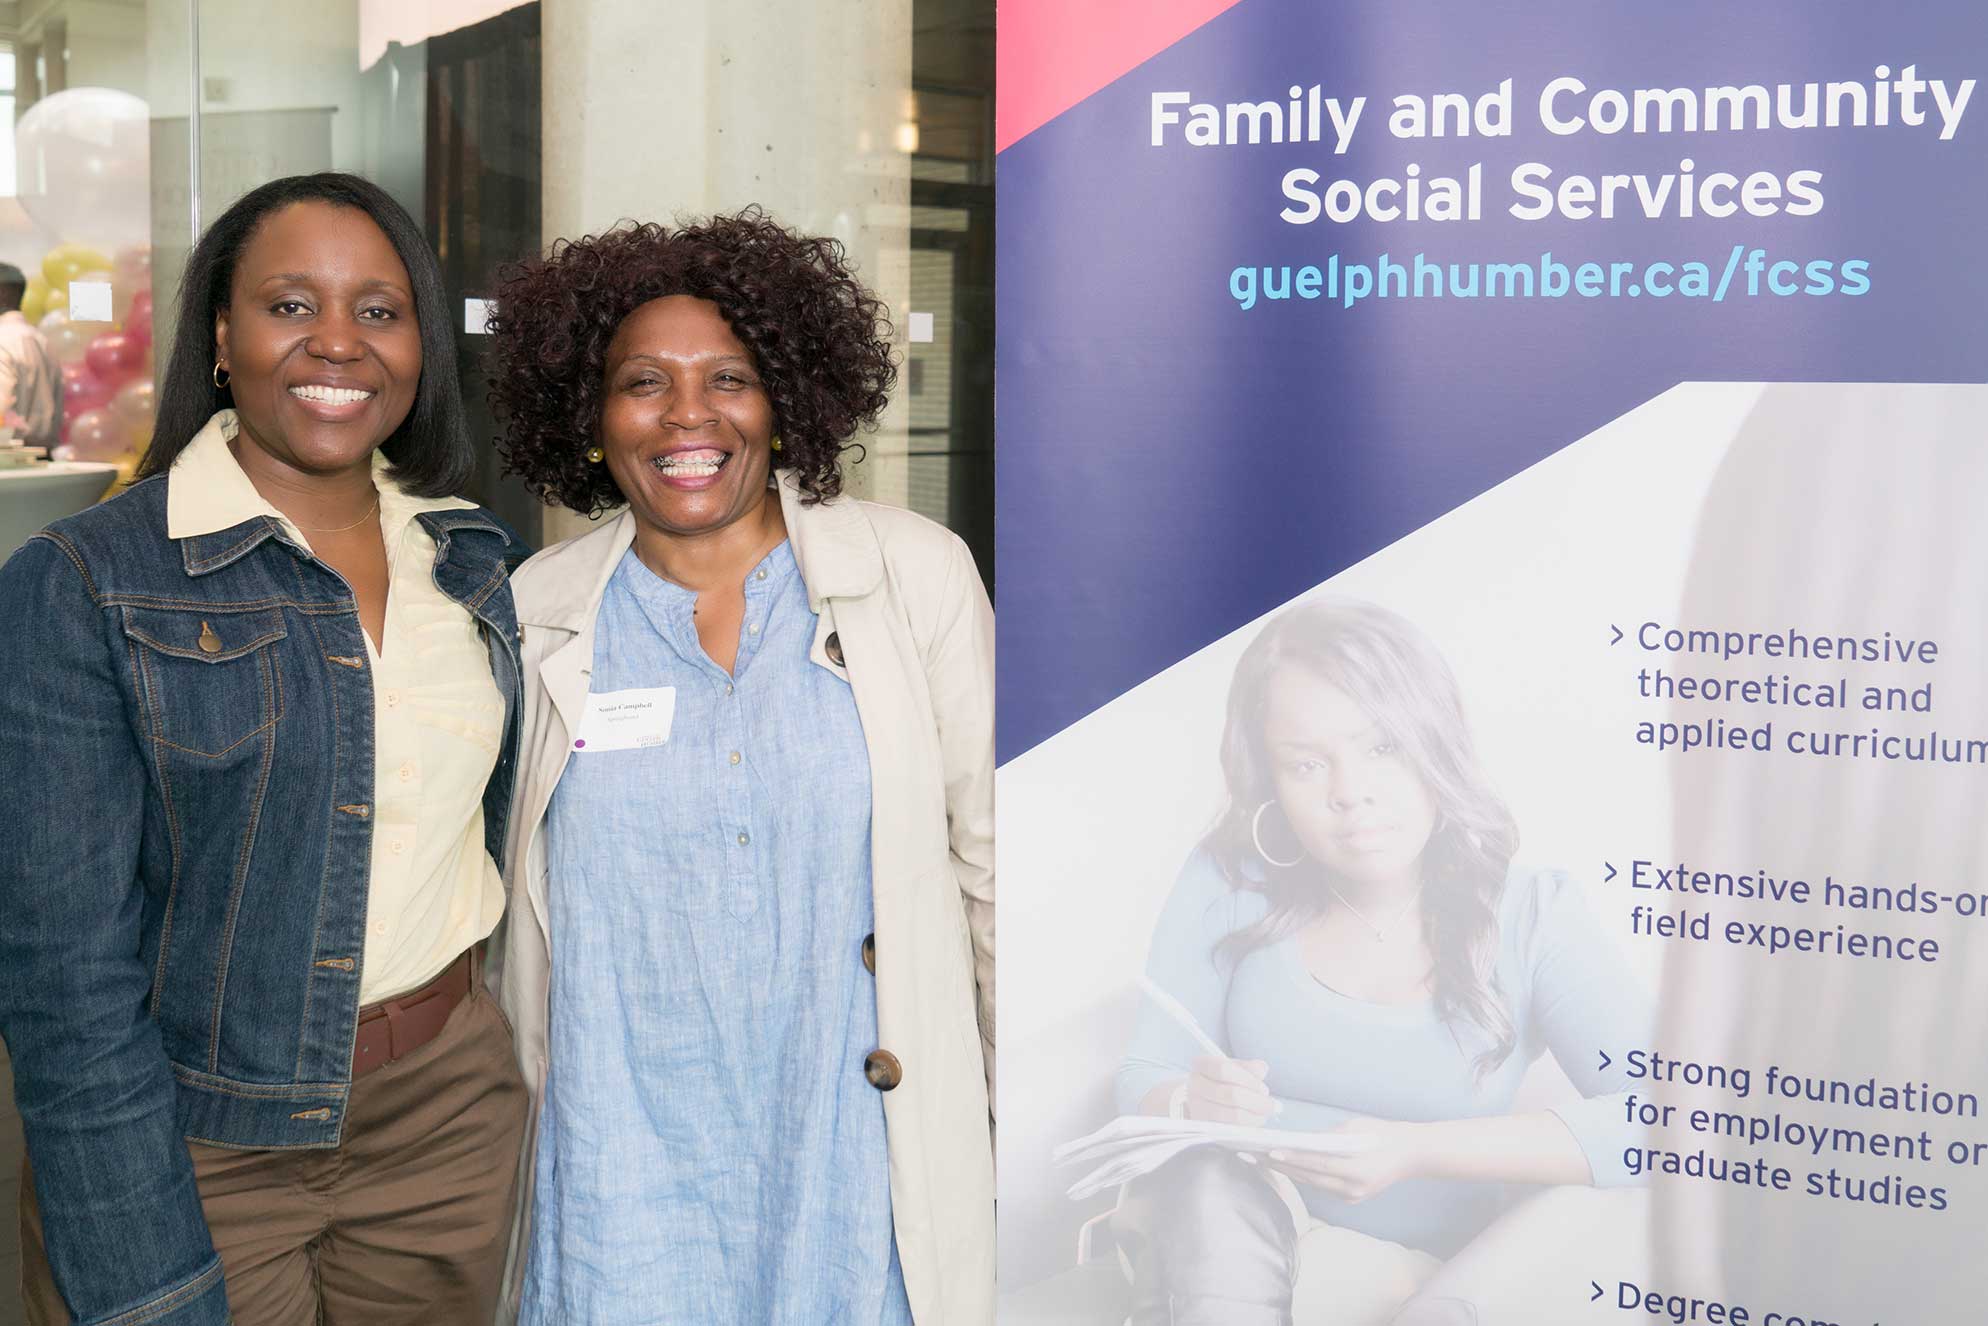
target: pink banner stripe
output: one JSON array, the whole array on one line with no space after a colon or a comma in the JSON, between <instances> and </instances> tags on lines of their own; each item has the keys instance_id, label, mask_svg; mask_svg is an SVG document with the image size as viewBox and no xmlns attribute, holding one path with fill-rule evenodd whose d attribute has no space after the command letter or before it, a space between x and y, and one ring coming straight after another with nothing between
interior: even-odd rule
<instances>
[{"instance_id":1,"label":"pink banner stripe","mask_svg":"<svg viewBox=\"0 0 1988 1326\"><path fill-rule=\"evenodd\" d=\"M997 151L1002 150L1232 7L1239 0L1001 0L997 13Z\"/></svg>"}]
</instances>

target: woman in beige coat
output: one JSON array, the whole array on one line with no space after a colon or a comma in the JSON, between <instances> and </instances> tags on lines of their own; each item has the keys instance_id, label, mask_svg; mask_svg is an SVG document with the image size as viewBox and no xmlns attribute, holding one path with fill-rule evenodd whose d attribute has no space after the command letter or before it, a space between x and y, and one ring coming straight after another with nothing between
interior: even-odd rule
<instances>
[{"instance_id":1,"label":"woman in beige coat","mask_svg":"<svg viewBox=\"0 0 1988 1326\"><path fill-rule=\"evenodd\" d=\"M512 908L493 971L534 1099L506 1314L528 1323L839 1321L974 1326L993 1320L993 1178L990 1106L994 1050L993 655L991 606L961 541L921 516L840 497L839 452L883 408L893 374L882 307L852 279L834 242L800 237L751 212L684 227L632 226L573 242L514 272L499 295L496 389L510 462L544 498L611 521L535 557L515 578L527 700L507 858Z\"/></svg>"}]
</instances>

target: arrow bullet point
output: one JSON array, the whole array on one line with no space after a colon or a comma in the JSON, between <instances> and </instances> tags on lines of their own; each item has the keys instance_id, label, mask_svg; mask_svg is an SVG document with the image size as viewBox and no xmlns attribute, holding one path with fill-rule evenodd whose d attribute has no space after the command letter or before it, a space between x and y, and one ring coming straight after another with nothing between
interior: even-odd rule
<instances>
[{"instance_id":1,"label":"arrow bullet point","mask_svg":"<svg viewBox=\"0 0 1988 1326\"><path fill-rule=\"evenodd\" d=\"M1592 1291L1591 1298L1591 1302L1599 1300L1602 1296L1604 1292L1601 1286L1597 1283L1591 1280L1591 1285Z\"/></svg>"},{"instance_id":2,"label":"arrow bullet point","mask_svg":"<svg viewBox=\"0 0 1988 1326\"><path fill-rule=\"evenodd\" d=\"M1604 882L1612 882L1619 872L1610 862L1604 862L1606 872Z\"/></svg>"},{"instance_id":3,"label":"arrow bullet point","mask_svg":"<svg viewBox=\"0 0 1988 1326\"><path fill-rule=\"evenodd\" d=\"M1600 1062L1599 1067L1600 1071L1605 1071L1612 1065L1612 1059L1604 1050L1599 1052L1600 1056Z\"/></svg>"},{"instance_id":4,"label":"arrow bullet point","mask_svg":"<svg viewBox=\"0 0 1988 1326\"><path fill-rule=\"evenodd\" d=\"M1623 632L1615 625L1611 624L1612 638L1610 642L1611 646L1618 644L1623 637Z\"/></svg>"}]
</instances>

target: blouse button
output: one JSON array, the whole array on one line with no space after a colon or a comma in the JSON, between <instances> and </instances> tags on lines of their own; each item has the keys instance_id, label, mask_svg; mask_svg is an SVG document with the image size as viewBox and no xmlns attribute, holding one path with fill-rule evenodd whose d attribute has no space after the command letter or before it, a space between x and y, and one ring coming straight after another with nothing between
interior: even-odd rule
<instances>
[{"instance_id":1,"label":"blouse button","mask_svg":"<svg viewBox=\"0 0 1988 1326\"><path fill-rule=\"evenodd\" d=\"M748 846L750 841L748 833L742 832L737 835L738 846Z\"/></svg>"},{"instance_id":2,"label":"blouse button","mask_svg":"<svg viewBox=\"0 0 1988 1326\"><path fill-rule=\"evenodd\" d=\"M879 1049L871 1052L864 1061L865 1076L871 1085L880 1091L889 1092L902 1082L902 1066L896 1056L885 1050Z\"/></svg>"},{"instance_id":3,"label":"blouse button","mask_svg":"<svg viewBox=\"0 0 1988 1326\"><path fill-rule=\"evenodd\" d=\"M740 752L736 751L732 751L728 757L730 765L735 766L739 765L742 760L742 756Z\"/></svg>"}]
</instances>

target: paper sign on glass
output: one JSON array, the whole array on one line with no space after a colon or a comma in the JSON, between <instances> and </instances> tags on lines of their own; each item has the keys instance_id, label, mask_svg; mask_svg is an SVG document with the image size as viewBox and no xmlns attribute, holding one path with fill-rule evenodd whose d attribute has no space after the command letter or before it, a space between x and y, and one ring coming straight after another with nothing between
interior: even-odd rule
<instances>
[{"instance_id":1,"label":"paper sign on glass","mask_svg":"<svg viewBox=\"0 0 1988 1326\"><path fill-rule=\"evenodd\" d=\"M68 282L68 314L71 321L110 323L113 319L113 287L109 281L78 281Z\"/></svg>"},{"instance_id":2,"label":"paper sign on glass","mask_svg":"<svg viewBox=\"0 0 1988 1326\"><path fill-rule=\"evenodd\" d=\"M673 721L675 694L673 686L589 694L573 748L577 752L589 753L650 747L664 744L668 739Z\"/></svg>"}]
</instances>

